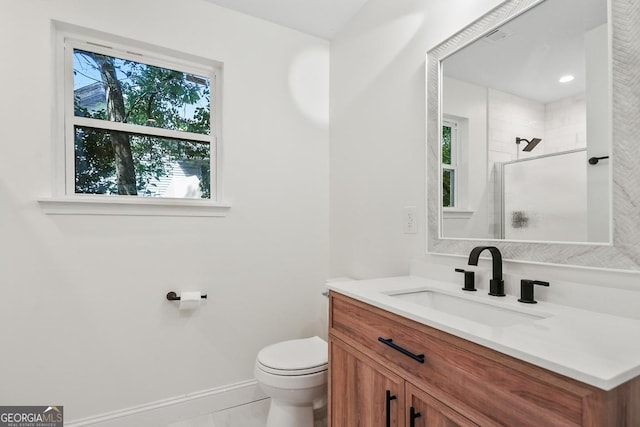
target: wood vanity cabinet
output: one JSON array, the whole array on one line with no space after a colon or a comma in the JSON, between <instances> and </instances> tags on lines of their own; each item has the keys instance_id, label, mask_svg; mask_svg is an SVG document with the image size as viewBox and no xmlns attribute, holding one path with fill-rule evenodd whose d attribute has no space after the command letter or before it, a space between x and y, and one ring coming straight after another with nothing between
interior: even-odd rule
<instances>
[{"instance_id":1,"label":"wood vanity cabinet","mask_svg":"<svg viewBox=\"0 0 640 427\"><path fill-rule=\"evenodd\" d=\"M430 327L331 291L330 295L329 340L329 399L328 418L330 427L435 427L472 426L545 427L562 426L615 427L619 426L640 427L640 377L609 391L605 391L554 373Z\"/></svg>"},{"instance_id":2,"label":"wood vanity cabinet","mask_svg":"<svg viewBox=\"0 0 640 427\"><path fill-rule=\"evenodd\" d=\"M404 387L405 383L404 379L381 366L338 340L331 340L330 347L330 355L332 366L332 426L387 426L402 427L404 423Z\"/></svg>"}]
</instances>

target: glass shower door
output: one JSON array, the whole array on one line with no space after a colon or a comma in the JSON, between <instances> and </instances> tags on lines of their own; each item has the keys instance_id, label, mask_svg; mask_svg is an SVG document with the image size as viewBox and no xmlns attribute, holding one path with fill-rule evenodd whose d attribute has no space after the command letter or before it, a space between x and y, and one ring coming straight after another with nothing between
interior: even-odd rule
<instances>
[{"instance_id":1,"label":"glass shower door","mask_svg":"<svg viewBox=\"0 0 640 427\"><path fill-rule=\"evenodd\" d=\"M503 167L503 235L505 239L521 240L586 242L588 238L587 205L587 165L586 150L578 150L505 163Z\"/></svg>"}]
</instances>

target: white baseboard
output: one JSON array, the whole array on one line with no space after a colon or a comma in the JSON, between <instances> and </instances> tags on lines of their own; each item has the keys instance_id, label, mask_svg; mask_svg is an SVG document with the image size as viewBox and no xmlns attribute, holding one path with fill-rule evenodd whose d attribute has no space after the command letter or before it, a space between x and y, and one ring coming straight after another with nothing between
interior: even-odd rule
<instances>
[{"instance_id":1,"label":"white baseboard","mask_svg":"<svg viewBox=\"0 0 640 427\"><path fill-rule=\"evenodd\" d=\"M181 396L157 401L104 414L65 422L65 427L81 427L85 426L100 427L122 427L126 426L147 427L153 427L164 426L171 423L196 417L261 400L267 397L258 387L256 380L250 380L229 385L196 392Z\"/></svg>"}]
</instances>

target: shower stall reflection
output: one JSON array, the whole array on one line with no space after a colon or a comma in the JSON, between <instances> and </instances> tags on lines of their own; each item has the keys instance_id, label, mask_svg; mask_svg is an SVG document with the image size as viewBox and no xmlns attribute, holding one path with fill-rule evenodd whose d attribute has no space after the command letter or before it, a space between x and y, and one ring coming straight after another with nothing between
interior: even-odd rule
<instances>
[{"instance_id":1,"label":"shower stall reflection","mask_svg":"<svg viewBox=\"0 0 640 427\"><path fill-rule=\"evenodd\" d=\"M559 241L585 242L589 240L588 222L587 157L586 149L581 149L527 158L503 163L497 165L499 192L500 196L496 201L502 205L495 211L500 217L497 222L501 227L502 238L510 240Z\"/></svg>"}]
</instances>

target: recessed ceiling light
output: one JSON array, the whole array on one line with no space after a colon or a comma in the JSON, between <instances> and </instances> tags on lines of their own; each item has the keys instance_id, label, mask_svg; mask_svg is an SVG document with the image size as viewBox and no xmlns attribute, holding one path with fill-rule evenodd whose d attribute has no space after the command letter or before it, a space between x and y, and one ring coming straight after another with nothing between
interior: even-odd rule
<instances>
[{"instance_id":1,"label":"recessed ceiling light","mask_svg":"<svg viewBox=\"0 0 640 427\"><path fill-rule=\"evenodd\" d=\"M560 83L566 83L570 82L574 80L574 76L572 75L563 75L559 80Z\"/></svg>"}]
</instances>

